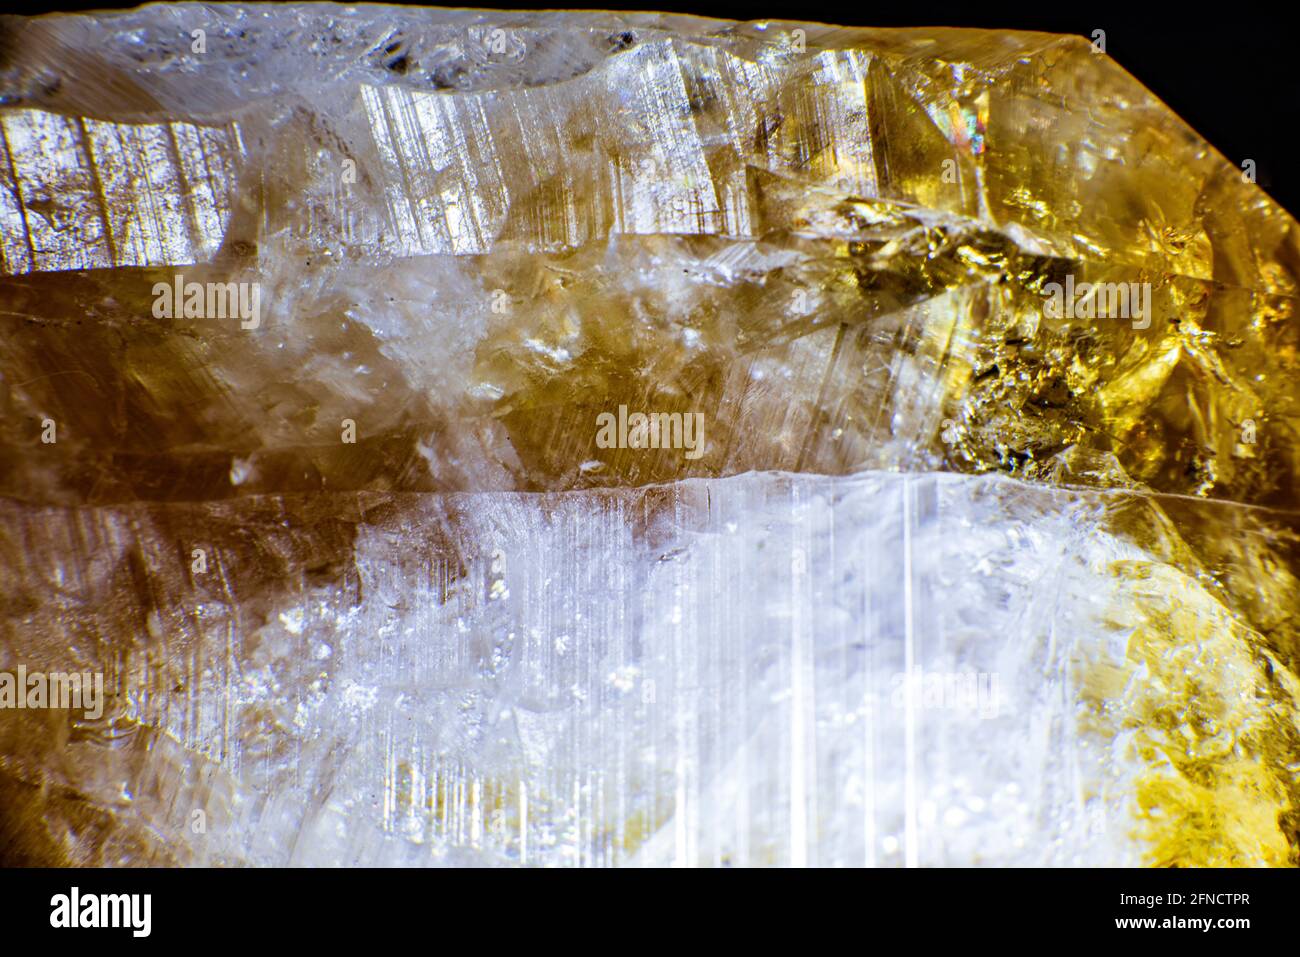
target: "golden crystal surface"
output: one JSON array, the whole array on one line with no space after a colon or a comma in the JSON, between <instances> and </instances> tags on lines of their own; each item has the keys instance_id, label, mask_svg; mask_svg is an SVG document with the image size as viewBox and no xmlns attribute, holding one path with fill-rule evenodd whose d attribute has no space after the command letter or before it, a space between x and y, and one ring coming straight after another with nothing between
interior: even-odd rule
<instances>
[{"instance_id":1,"label":"golden crystal surface","mask_svg":"<svg viewBox=\"0 0 1300 957\"><path fill-rule=\"evenodd\" d=\"M426 10L373 6L157 5L126 13L5 20L0 45L0 671L102 676L103 708L0 706L0 861L11 864L1297 864L1300 845L1300 428L1297 222L1110 58L1079 37L983 30L882 30L640 14Z\"/></svg>"}]
</instances>

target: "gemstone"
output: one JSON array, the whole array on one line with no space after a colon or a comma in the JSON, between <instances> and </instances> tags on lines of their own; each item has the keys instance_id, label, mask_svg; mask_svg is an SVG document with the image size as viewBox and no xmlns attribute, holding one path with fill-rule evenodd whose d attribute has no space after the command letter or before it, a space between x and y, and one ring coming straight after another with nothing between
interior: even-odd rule
<instances>
[{"instance_id":1,"label":"gemstone","mask_svg":"<svg viewBox=\"0 0 1300 957\"><path fill-rule=\"evenodd\" d=\"M5 20L0 41L0 538L5 609L0 680L0 856L9 864L1296 865L1300 860L1300 563L1295 220L1112 60L1082 38L987 30L878 30L647 14L464 11L377 6L155 5L136 11ZM59 675L101 680L104 700L54 707Z\"/></svg>"}]
</instances>

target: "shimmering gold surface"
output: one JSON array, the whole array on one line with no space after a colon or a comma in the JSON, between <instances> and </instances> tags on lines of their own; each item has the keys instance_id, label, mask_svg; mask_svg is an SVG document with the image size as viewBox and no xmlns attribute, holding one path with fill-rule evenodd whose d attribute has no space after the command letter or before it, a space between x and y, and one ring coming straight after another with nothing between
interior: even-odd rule
<instances>
[{"instance_id":1,"label":"shimmering gold surface","mask_svg":"<svg viewBox=\"0 0 1300 957\"><path fill-rule=\"evenodd\" d=\"M991 473L1095 494L1105 530L1137 551L1106 570L1117 590L1104 616L1126 639L1126 667L1076 661L1079 723L1139 769L1127 783L1141 812L1134 832L1150 865L1295 865L1300 844L1300 404L1300 237L1294 220L1114 62L1081 39L1015 32L857 29L594 14L554 30L636 36L588 62L562 50L551 74L526 82L511 60L463 67L455 88L376 66L380 34L347 34L357 53L330 81L334 106L311 106L289 78L256 86L181 70L134 74L115 41L80 51L75 74L55 88L31 80L74 40L66 19L17 26L28 45L0 70L8 96L0 112L0 479L7 649L28 658L45 638L120 663L121 720L151 736L185 697L200 658L233 662L242 616L274 607L276 594L359 587L350 560L368 509L401 513L408 493L620 489L763 470L842 475L870 471ZM81 820L47 788L66 726L40 730L3 719L0 786L16 860L123 860L136 822L96 845L85 833L117 824ZM180 271L193 281L259 281L266 305L259 330L208 319L152 319L153 287ZM592 421L617 407L706 414L705 454L597 448ZM1045 315L1046 291L1069 276L1076 283L1146 283L1150 322ZM189 583L166 573L199 537L228 556L218 582ZM158 734L180 757L237 777L222 755ZM212 649L189 590L230 629L231 649ZM621 827L631 851L664 815L639 809ZM184 721L245 722L254 739L279 717L249 713ZM31 833L71 815L82 845ZM136 853L150 862L186 859L177 839ZM523 44L544 44L523 14L501 21ZM484 807L516 801L507 784L490 782ZM113 80L98 94L83 83L97 69ZM342 420L358 424L357 444L339 443ZM44 419L59 423L57 444L41 443ZM438 537L462 531L453 515Z\"/></svg>"}]
</instances>

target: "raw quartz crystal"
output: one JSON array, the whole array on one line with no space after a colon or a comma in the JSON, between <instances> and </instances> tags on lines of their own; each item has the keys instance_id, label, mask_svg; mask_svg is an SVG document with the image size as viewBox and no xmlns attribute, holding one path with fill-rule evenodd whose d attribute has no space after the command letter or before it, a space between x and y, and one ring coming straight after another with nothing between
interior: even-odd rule
<instances>
[{"instance_id":1,"label":"raw quartz crystal","mask_svg":"<svg viewBox=\"0 0 1300 957\"><path fill-rule=\"evenodd\" d=\"M119 13L4 20L0 45L0 286L0 670L102 671L110 697L99 719L68 709L0 709L0 855L7 864L1296 864L1300 824L1300 669L1296 222L1115 63L1079 38L999 31L854 29L662 15L176 4ZM702 416L701 451L598 445L597 417L621 410ZM1139 315L1046 309L1053 288L1089 283L1145 290ZM186 309L175 284L234 283L230 310Z\"/></svg>"}]
</instances>

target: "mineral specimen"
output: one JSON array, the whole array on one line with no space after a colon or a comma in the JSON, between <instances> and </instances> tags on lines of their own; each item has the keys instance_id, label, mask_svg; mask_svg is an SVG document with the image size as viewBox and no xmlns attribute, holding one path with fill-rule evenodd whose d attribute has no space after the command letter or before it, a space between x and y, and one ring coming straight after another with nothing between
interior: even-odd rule
<instances>
[{"instance_id":1,"label":"mineral specimen","mask_svg":"<svg viewBox=\"0 0 1300 957\"><path fill-rule=\"evenodd\" d=\"M0 858L6 863L183 864L1270 864L1300 861L1300 429L1297 223L1108 57L1080 38L1000 31L854 29L646 14L461 12L372 6L158 4L130 12L4 20L0 37L0 670L103 676L104 707L0 707Z\"/></svg>"}]
</instances>

